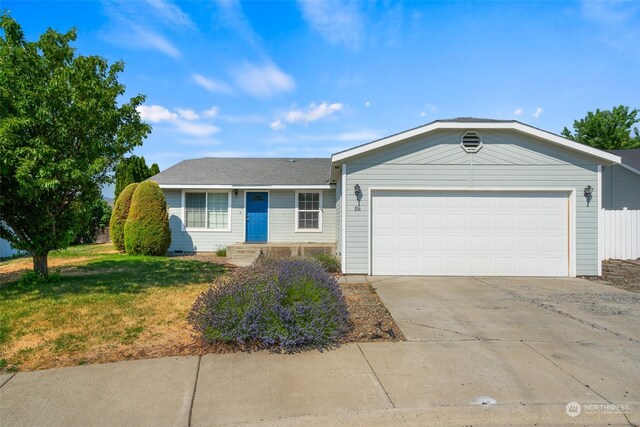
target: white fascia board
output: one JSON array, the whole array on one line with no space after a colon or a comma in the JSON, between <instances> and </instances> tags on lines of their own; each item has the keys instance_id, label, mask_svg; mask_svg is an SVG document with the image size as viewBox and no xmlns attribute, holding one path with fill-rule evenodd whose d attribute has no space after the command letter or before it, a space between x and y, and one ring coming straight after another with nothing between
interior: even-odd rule
<instances>
[{"instance_id":1,"label":"white fascia board","mask_svg":"<svg viewBox=\"0 0 640 427\"><path fill-rule=\"evenodd\" d=\"M362 154L403 140L422 135L436 130L447 129L501 129L514 130L569 148L611 163L621 163L621 158L613 154L569 140L569 139L516 122L497 123L493 122L435 122L430 124L398 134L358 147L339 153L332 155L332 163L343 161L354 156Z\"/></svg>"},{"instance_id":2,"label":"white fascia board","mask_svg":"<svg viewBox=\"0 0 640 427\"><path fill-rule=\"evenodd\" d=\"M209 185L203 184L193 185L195 184L159 184L160 189L268 189L317 189L321 190L328 189L335 189L335 184L317 185L217 185L213 184Z\"/></svg>"}]
</instances>

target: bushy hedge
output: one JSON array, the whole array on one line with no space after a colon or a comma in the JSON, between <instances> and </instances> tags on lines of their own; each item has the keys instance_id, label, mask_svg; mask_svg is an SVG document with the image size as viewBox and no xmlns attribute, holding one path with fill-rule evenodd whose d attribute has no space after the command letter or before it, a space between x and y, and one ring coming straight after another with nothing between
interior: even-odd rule
<instances>
[{"instance_id":1,"label":"bushy hedge","mask_svg":"<svg viewBox=\"0 0 640 427\"><path fill-rule=\"evenodd\" d=\"M134 255L165 255L171 243L171 239L166 200L158 184L152 181L145 181L137 187L132 197L130 210L125 225L124 236L126 253Z\"/></svg>"},{"instance_id":2,"label":"bushy hedge","mask_svg":"<svg viewBox=\"0 0 640 427\"><path fill-rule=\"evenodd\" d=\"M132 183L127 186L119 195L114 205L109 225L109 231L111 239L116 248L121 251L125 250L124 235L125 224L129 214L132 196L139 184L137 183Z\"/></svg>"},{"instance_id":3,"label":"bushy hedge","mask_svg":"<svg viewBox=\"0 0 640 427\"><path fill-rule=\"evenodd\" d=\"M229 276L220 280L197 298L188 317L189 322L210 344L217 341L256 345L290 351L303 347L325 347L334 343L349 329L349 318L346 304L340 289L334 278L328 274L318 262L294 258L274 259L262 258L251 266L237 270Z\"/></svg>"}]
</instances>

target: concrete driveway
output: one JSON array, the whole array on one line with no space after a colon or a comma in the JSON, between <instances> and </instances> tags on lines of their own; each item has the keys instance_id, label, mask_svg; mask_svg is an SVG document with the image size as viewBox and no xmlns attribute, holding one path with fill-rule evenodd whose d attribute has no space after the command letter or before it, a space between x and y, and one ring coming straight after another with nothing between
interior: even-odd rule
<instances>
[{"instance_id":1,"label":"concrete driveway","mask_svg":"<svg viewBox=\"0 0 640 427\"><path fill-rule=\"evenodd\" d=\"M570 402L627 405L627 413L637 425L640 421L640 295L583 279L507 278L369 277L370 281L407 338L413 345L402 355L388 353L384 350L366 355L392 399L405 405L420 405L426 398L432 403L445 404L476 395L486 395L502 403L543 404ZM410 372L404 383L393 379ZM418 390L405 387L409 383L418 385ZM438 399L429 390L439 389Z\"/></svg>"}]
</instances>

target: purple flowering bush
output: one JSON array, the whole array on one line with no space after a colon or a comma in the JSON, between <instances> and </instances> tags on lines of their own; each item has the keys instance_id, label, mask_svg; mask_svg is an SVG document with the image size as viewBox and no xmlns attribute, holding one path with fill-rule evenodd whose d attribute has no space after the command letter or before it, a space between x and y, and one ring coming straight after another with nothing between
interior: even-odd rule
<instances>
[{"instance_id":1,"label":"purple flowering bush","mask_svg":"<svg viewBox=\"0 0 640 427\"><path fill-rule=\"evenodd\" d=\"M227 277L217 282L197 298L188 316L188 321L209 343L220 342L236 342L240 344L256 344L288 351L306 347L325 347L334 343L350 329L349 316L345 300L335 279L316 261L292 258L273 259L261 258L251 266L237 270Z\"/></svg>"}]
</instances>

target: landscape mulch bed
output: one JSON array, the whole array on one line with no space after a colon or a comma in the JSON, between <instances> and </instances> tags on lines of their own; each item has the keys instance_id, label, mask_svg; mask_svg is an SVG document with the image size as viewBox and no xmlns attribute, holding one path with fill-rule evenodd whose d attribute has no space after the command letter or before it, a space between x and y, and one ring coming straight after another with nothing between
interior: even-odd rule
<instances>
[{"instance_id":1,"label":"landscape mulch bed","mask_svg":"<svg viewBox=\"0 0 640 427\"><path fill-rule=\"evenodd\" d=\"M356 342L391 341L404 341L405 337L371 285L367 283L360 283L356 284L340 284L348 308L352 328L339 344ZM227 353L241 351L259 351L261 346L248 344L242 345L220 343L208 344L199 337L194 335L194 339L192 343L179 349L179 354L186 354Z\"/></svg>"},{"instance_id":2,"label":"landscape mulch bed","mask_svg":"<svg viewBox=\"0 0 640 427\"><path fill-rule=\"evenodd\" d=\"M604 283L613 286L617 288L637 293L640 293L640 260L608 260L603 262L603 275ZM589 278L592 279L603 283L599 278Z\"/></svg>"}]
</instances>

